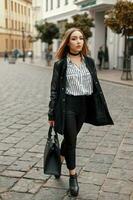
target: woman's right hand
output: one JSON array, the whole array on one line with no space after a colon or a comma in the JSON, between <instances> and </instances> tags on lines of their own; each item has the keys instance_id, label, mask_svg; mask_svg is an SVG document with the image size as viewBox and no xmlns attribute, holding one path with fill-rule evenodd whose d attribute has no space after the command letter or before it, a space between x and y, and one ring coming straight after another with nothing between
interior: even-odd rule
<instances>
[{"instance_id":1,"label":"woman's right hand","mask_svg":"<svg viewBox=\"0 0 133 200\"><path fill-rule=\"evenodd\" d=\"M48 121L49 125L54 127L55 123L55 121L51 120Z\"/></svg>"}]
</instances>

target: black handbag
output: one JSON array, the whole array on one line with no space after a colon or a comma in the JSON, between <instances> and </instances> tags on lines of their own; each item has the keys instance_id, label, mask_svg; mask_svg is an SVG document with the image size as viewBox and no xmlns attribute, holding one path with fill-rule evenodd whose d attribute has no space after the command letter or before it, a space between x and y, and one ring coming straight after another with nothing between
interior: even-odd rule
<instances>
[{"instance_id":1,"label":"black handbag","mask_svg":"<svg viewBox=\"0 0 133 200\"><path fill-rule=\"evenodd\" d=\"M55 132L52 126L51 125L48 132L48 136L46 144L44 151L44 174L52 175L56 175L59 176L61 172L61 166L60 153L60 149L58 137L57 133ZM52 129L54 133L53 135L52 133Z\"/></svg>"}]
</instances>

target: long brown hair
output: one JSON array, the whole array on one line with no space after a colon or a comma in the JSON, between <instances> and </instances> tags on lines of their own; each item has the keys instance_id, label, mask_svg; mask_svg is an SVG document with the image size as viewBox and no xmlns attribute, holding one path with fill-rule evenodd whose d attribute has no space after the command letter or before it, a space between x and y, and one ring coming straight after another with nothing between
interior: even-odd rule
<instances>
[{"instance_id":1,"label":"long brown hair","mask_svg":"<svg viewBox=\"0 0 133 200\"><path fill-rule=\"evenodd\" d=\"M84 41L83 47L81 53L82 55L86 56L89 52L89 51L85 38L84 33L78 28L73 27L73 28L68 29L65 33L62 41L55 55L55 58L59 59L59 60L66 56L69 51L69 49L68 45L70 37L73 32L78 31L83 35Z\"/></svg>"}]
</instances>

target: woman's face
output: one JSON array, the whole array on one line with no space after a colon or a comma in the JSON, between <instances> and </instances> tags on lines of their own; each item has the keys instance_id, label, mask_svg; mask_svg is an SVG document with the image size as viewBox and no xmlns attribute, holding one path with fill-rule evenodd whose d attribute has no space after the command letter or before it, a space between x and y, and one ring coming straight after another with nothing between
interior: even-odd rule
<instances>
[{"instance_id":1,"label":"woman's face","mask_svg":"<svg viewBox=\"0 0 133 200\"><path fill-rule=\"evenodd\" d=\"M68 45L70 49L70 52L75 53L80 52L82 50L84 42L84 39L82 33L79 31L74 31L70 36L69 42Z\"/></svg>"}]
</instances>

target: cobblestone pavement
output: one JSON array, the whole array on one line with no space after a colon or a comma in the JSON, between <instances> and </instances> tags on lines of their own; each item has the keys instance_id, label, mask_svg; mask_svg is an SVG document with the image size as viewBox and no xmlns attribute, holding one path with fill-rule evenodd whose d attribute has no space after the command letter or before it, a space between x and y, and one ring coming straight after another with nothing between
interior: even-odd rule
<instances>
[{"instance_id":1,"label":"cobblestone pavement","mask_svg":"<svg viewBox=\"0 0 133 200\"><path fill-rule=\"evenodd\" d=\"M50 69L21 64L15 65L1 64L0 65L0 200L67 200L71 199L86 200L133 200L133 87L124 86L106 82L101 82L108 104L110 111L115 123L114 126L97 127L85 124L82 129L79 135L77 145L77 168L80 191L78 198L71 198L68 191L68 172L65 164L63 164L61 180L55 180L54 177L43 174L42 164L44 147L46 142L48 126L47 121L47 116L49 96L49 89L52 70Z\"/></svg>"}]
</instances>

